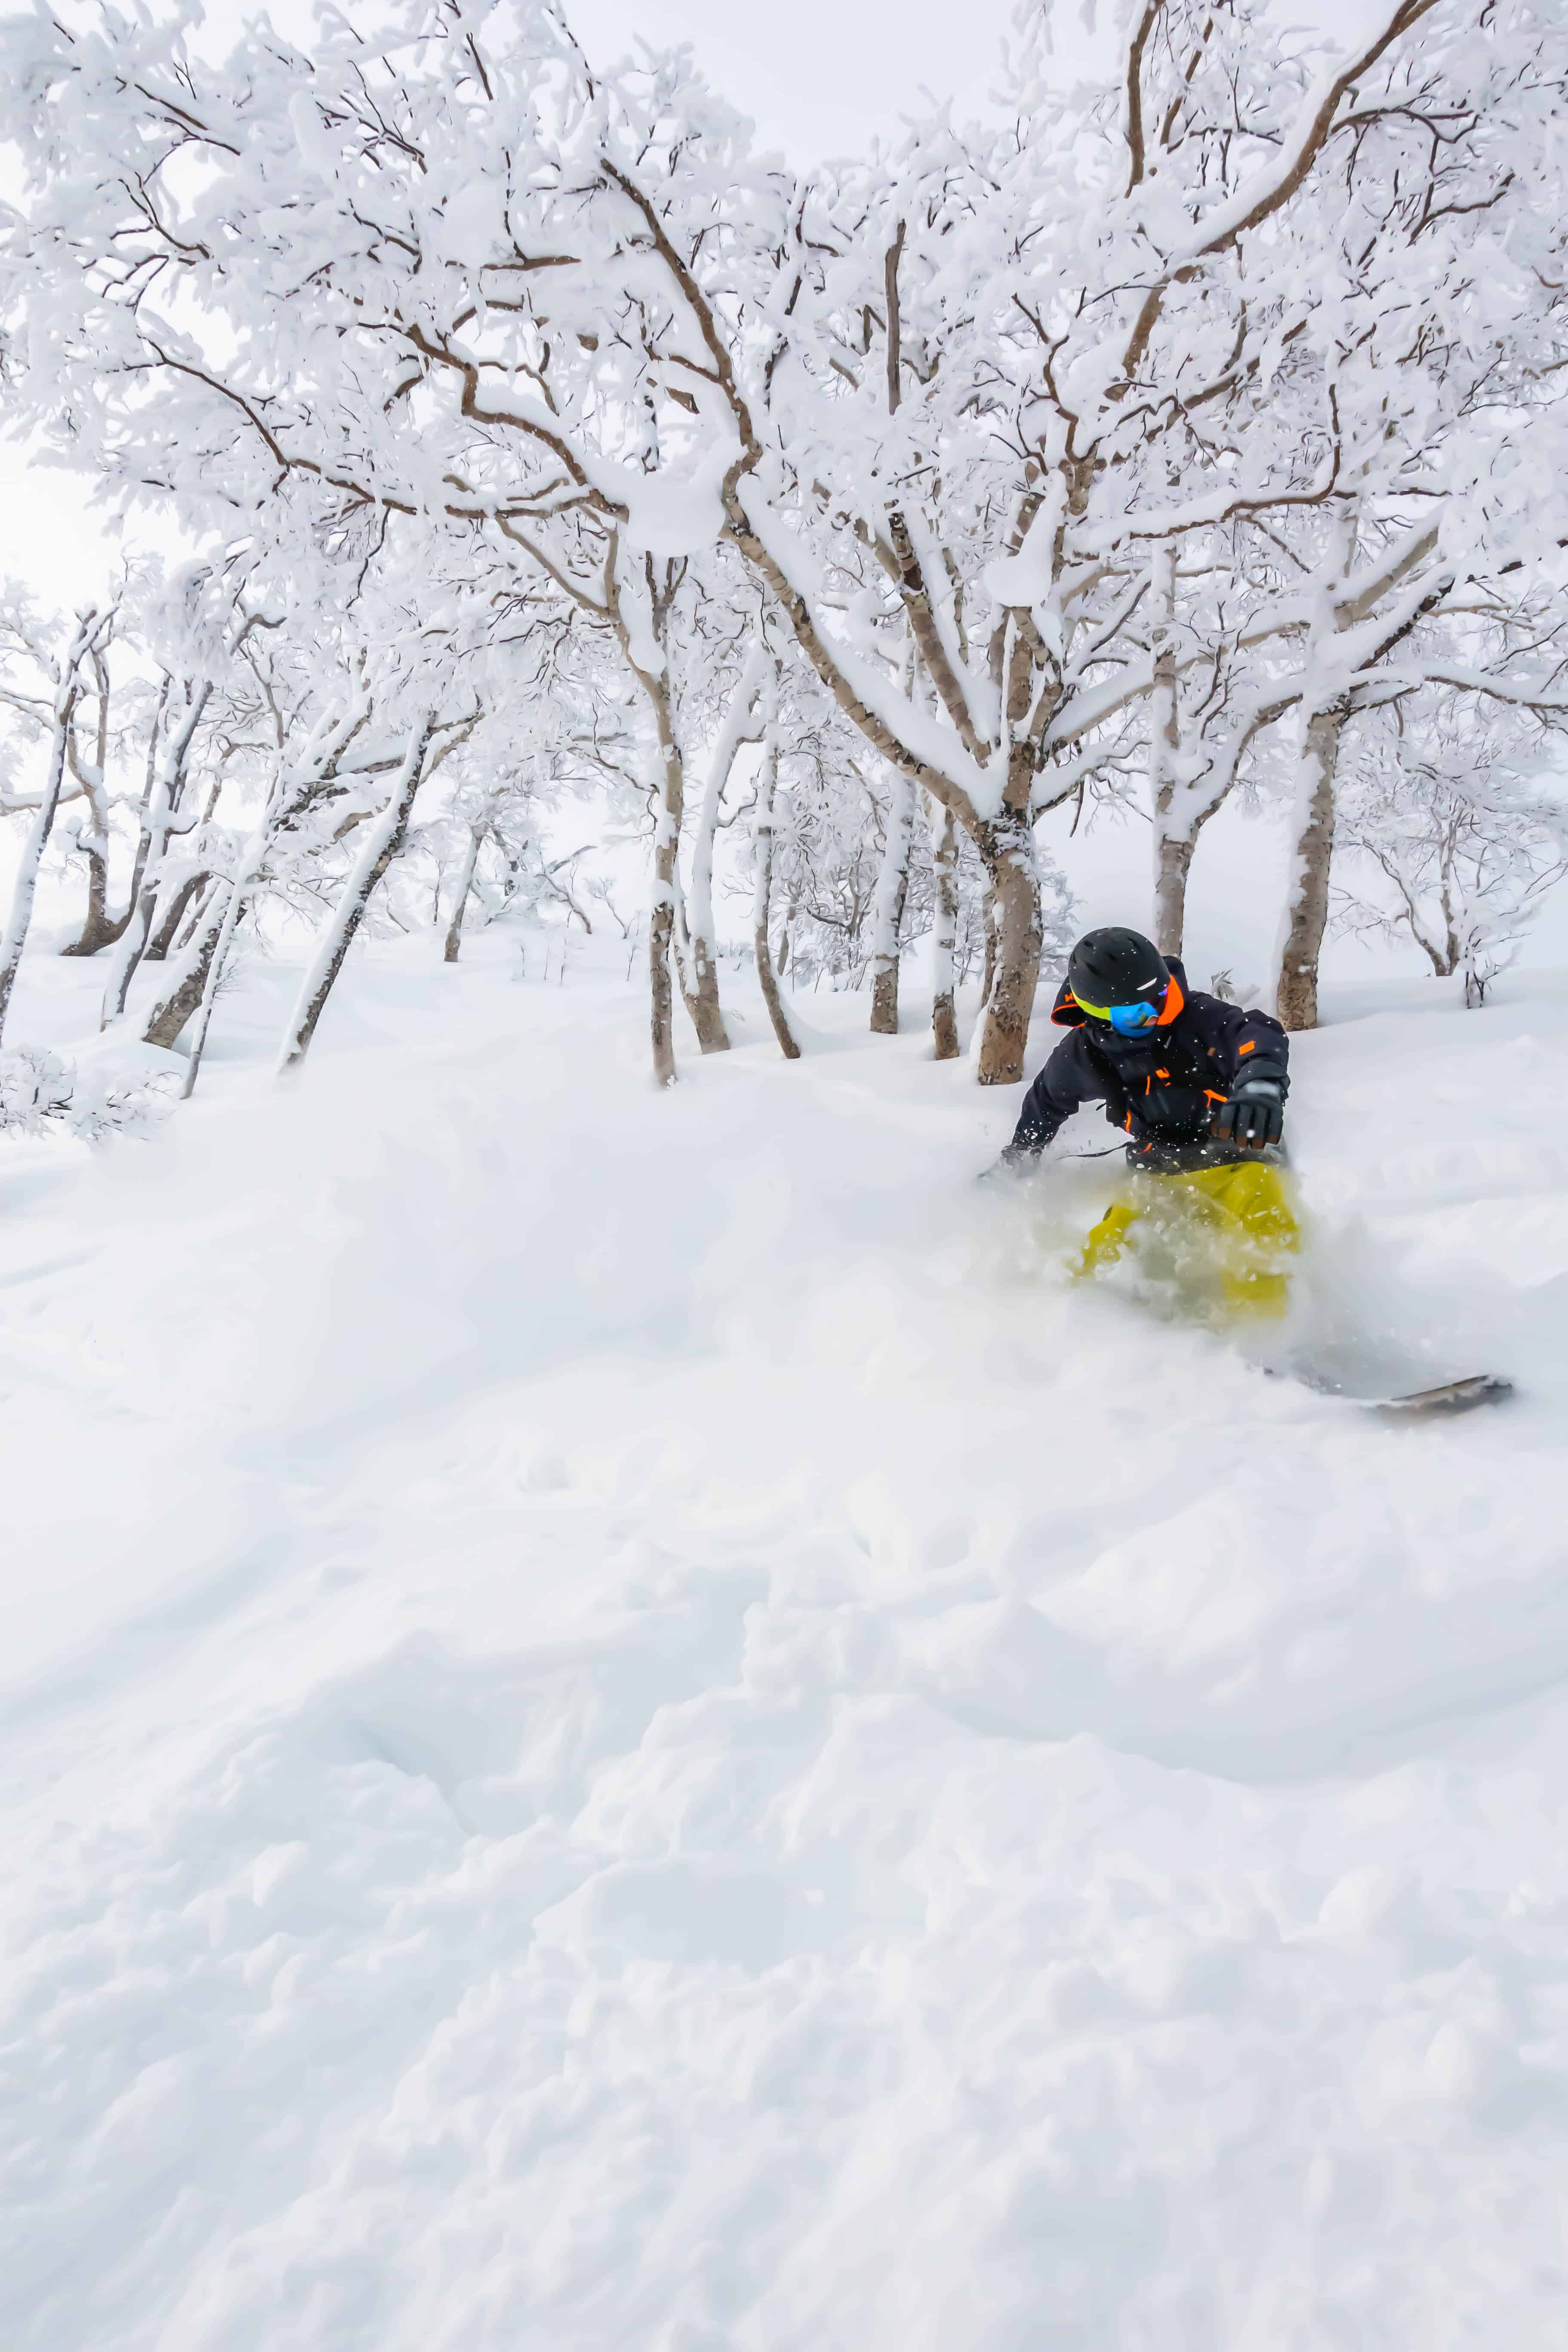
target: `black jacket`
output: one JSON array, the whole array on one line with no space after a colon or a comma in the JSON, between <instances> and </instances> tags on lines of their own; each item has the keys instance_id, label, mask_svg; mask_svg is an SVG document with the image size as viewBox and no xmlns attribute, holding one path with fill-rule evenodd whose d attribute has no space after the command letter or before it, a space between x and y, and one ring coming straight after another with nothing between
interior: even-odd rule
<instances>
[{"instance_id":1,"label":"black jacket","mask_svg":"<svg viewBox=\"0 0 1568 2352\"><path fill-rule=\"evenodd\" d=\"M1121 1038L1107 1023L1089 1021L1063 982L1050 1017L1071 1033L1058 1044L1031 1087L1006 1157L1037 1157L1070 1115L1091 1100L1104 1101L1108 1118L1139 1150L1193 1146L1206 1139L1212 1113L1243 1075L1268 1076L1288 1091L1288 1037L1275 1018L1189 990L1181 961L1167 958L1173 982L1160 1024L1139 1037Z\"/></svg>"}]
</instances>

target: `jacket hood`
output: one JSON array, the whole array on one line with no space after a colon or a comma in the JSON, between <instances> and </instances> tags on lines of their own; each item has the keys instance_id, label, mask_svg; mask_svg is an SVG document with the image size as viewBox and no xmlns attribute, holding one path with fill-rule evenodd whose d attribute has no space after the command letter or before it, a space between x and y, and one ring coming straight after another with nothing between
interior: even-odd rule
<instances>
[{"instance_id":1,"label":"jacket hood","mask_svg":"<svg viewBox=\"0 0 1568 2352\"><path fill-rule=\"evenodd\" d=\"M1183 960L1174 956L1166 956L1164 961L1171 974L1173 986L1158 1025L1166 1026L1175 1019L1184 1005L1187 996L1187 982ZM1055 1025L1072 1027L1085 1025L1086 1017L1064 978L1059 987L1050 1018Z\"/></svg>"}]
</instances>

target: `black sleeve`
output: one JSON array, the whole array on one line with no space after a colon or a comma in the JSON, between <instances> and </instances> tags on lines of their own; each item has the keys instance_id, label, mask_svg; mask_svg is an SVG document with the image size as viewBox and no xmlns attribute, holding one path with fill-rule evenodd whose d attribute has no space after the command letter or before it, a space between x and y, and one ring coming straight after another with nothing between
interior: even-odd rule
<instances>
[{"instance_id":1,"label":"black sleeve","mask_svg":"<svg viewBox=\"0 0 1568 2352\"><path fill-rule=\"evenodd\" d=\"M1013 1139L1007 1148L1006 1158L1037 1158L1070 1115L1087 1102L1106 1097L1106 1081L1087 1051L1080 1034L1075 1031L1058 1045L1028 1091Z\"/></svg>"},{"instance_id":2,"label":"black sleeve","mask_svg":"<svg viewBox=\"0 0 1568 2352\"><path fill-rule=\"evenodd\" d=\"M1279 1085L1282 1097L1289 1090L1288 1065L1289 1043L1287 1033L1274 1017L1258 1009L1249 1010L1205 994L1189 995L1188 1003L1207 1052L1208 1066L1214 1084L1230 1089L1250 1072L1268 1076Z\"/></svg>"},{"instance_id":3,"label":"black sleeve","mask_svg":"<svg viewBox=\"0 0 1568 2352\"><path fill-rule=\"evenodd\" d=\"M1267 1076L1279 1084L1282 1097L1289 1092L1289 1035L1276 1018L1255 1008L1240 1013L1227 1040L1231 1064L1226 1075L1232 1086L1249 1075Z\"/></svg>"}]
</instances>

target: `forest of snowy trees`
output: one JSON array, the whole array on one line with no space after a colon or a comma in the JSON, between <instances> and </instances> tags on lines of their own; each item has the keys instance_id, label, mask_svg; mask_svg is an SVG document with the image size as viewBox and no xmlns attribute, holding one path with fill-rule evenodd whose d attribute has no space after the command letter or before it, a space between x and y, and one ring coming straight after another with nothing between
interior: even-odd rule
<instances>
[{"instance_id":1,"label":"forest of snowy trees","mask_svg":"<svg viewBox=\"0 0 1568 2352\"><path fill-rule=\"evenodd\" d=\"M63 951L100 964L103 1018L184 1053L188 1093L236 952L287 919L315 941L278 1062L304 1057L358 932L434 928L451 961L476 927L549 906L573 924L618 924L647 963L654 1073L673 1080L685 1019L703 1054L728 1047L716 860L752 884L745 935L783 1053L795 1056L790 979L865 983L872 1030L898 1029L900 949L931 937L934 1054L956 1056L955 985L981 985L980 1083L1017 1081L1038 977L1069 936L1071 896L1035 830L1047 811L1130 803L1151 825L1150 930L1179 952L1192 861L1232 793L1288 808L1293 849L1274 983L1287 1026L1312 1027L1326 928L1401 930L1478 1003L1568 856L1568 824L1552 786L1568 702L1563 509L1568 301L1568 55L1554 8L1520 0L1377 0L1351 54L1321 53L1249 0L1135 0L1122 14L1116 75L1075 86L1053 56L1049 6L1023 6L992 117L965 127L938 110L888 150L800 170L763 155L686 50L593 71L560 5L409 6L325 17L308 50L259 22L221 59L197 15L37 10L5 25L1 132L26 164L0 249L5 413L123 513L176 528L184 555L128 561L115 598L54 618L11 593L0 615L1 794L21 858L0 952L0 1033L22 1093L47 1083L6 1013L42 871L65 879L80 910ZM592 854L639 843L652 880L641 912L619 908Z\"/></svg>"}]
</instances>

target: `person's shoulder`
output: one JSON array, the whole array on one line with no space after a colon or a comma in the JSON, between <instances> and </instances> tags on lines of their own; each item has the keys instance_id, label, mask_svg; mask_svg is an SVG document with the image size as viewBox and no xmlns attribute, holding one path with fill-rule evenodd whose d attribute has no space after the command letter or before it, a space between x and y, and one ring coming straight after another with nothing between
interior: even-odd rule
<instances>
[{"instance_id":1,"label":"person's shoulder","mask_svg":"<svg viewBox=\"0 0 1568 2352\"><path fill-rule=\"evenodd\" d=\"M1188 987L1184 989L1183 1012L1186 1018L1209 1029L1223 1028L1247 1016L1240 1006L1205 992Z\"/></svg>"}]
</instances>

